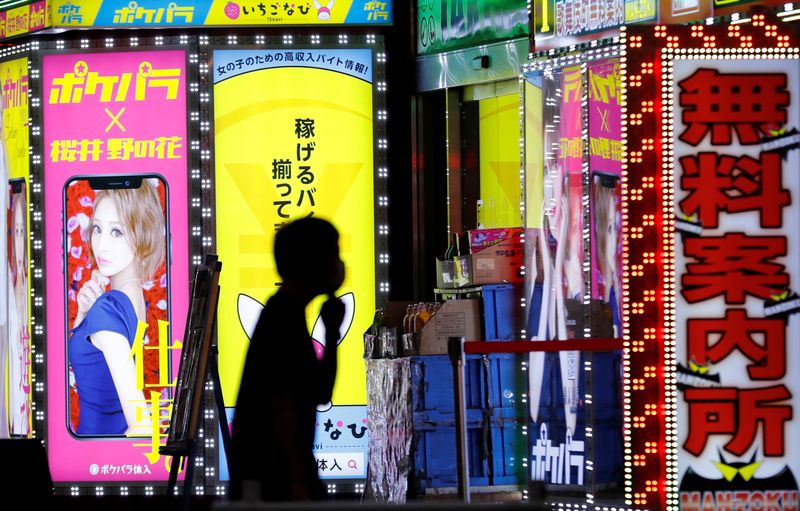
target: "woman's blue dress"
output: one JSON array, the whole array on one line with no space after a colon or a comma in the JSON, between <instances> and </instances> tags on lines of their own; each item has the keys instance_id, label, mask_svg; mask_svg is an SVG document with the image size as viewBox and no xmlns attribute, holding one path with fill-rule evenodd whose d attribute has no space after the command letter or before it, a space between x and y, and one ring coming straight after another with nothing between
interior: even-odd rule
<instances>
[{"instance_id":1,"label":"woman's blue dress","mask_svg":"<svg viewBox=\"0 0 800 511\"><path fill-rule=\"evenodd\" d=\"M69 342L69 359L78 389L80 414L77 430L77 435L122 435L128 427L110 371L103 354L88 338L93 334L100 331L110 331L123 335L132 347L137 329L138 319L131 300L122 291L112 290L101 295L92 306L80 324L71 331Z\"/></svg>"}]
</instances>

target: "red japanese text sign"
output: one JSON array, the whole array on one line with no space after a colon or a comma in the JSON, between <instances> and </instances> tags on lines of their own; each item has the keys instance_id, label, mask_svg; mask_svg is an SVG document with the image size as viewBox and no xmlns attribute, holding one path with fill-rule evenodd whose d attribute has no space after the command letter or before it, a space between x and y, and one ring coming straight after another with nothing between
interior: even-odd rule
<instances>
[{"instance_id":1,"label":"red japanese text sign","mask_svg":"<svg viewBox=\"0 0 800 511\"><path fill-rule=\"evenodd\" d=\"M753 13L734 22L686 26L626 27L622 32L623 51L621 58L624 152L622 165L624 292L623 330L627 339L626 366L626 461L635 467L626 477L626 503L656 509L793 509L797 507L797 423L793 412L799 377L792 340L798 337L798 243L798 112L798 28L766 13Z\"/></svg>"},{"instance_id":2,"label":"red japanese text sign","mask_svg":"<svg viewBox=\"0 0 800 511\"><path fill-rule=\"evenodd\" d=\"M800 185L796 177L800 156L793 131L800 127L797 104L800 99L800 70L795 59L730 60L711 52L701 58L678 51L672 65L675 160L673 184L675 201L676 339L679 488L682 507L695 510L712 503L716 508L723 507L730 492L741 492L748 501L776 491L775 502L789 508L797 499L797 486L793 474L800 473L797 439L800 423L793 419L794 397L800 390L800 368L786 362L799 353L789 340L800 338L799 316L790 313L792 295L800 277L800 233L798 229Z\"/></svg>"}]
</instances>

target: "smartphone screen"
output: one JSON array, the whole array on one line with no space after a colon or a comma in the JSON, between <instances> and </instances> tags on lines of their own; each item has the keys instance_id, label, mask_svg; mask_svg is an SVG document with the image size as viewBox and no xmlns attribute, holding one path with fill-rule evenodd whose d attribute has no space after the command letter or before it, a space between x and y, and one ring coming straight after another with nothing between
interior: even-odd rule
<instances>
[{"instance_id":1,"label":"smartphone screen","mask_svg":"<svg viewBox=\"0 0 800 511\"><path fill-rule=\"evenodd\" d=\"M139 175L75 176L64 184L64 260L65 324L67 358L68 428L71 434L80 437L150 435L153 421L158 421L158 402L170 397L171 357L168 349L170 305L168 186L161 175L143 174Z\"/></svg>"},{"instance_id":2,"label":"smartphone screen","mask_svg":"<svg viewBox=\"0 0 800 511\"><path fill-rule=\"evenodd\" d=\"M8 273L9 277L8 296L8 338L7 385L9 433L16 437L29 437L32 431L31 396L31 340L29 320L28 251L28 208L25 178L16 178L8 181L8 192L9 196L7 216L8 220Z\"/></svg>"}]
</instances>

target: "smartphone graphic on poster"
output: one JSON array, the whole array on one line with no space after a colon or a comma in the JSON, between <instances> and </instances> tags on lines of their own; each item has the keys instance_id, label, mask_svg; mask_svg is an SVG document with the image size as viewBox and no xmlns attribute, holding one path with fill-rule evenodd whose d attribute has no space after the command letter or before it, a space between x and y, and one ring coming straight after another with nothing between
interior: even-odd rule
<instances>
[{"instance_id":1,"label":"smartphone graphic on poster","mask_svg":"<svg viewBox=\"0 0 800 511\"><path fill-rule=\"evenodd\" d=\"M32 432L31 393L31 341L29 315L28 212L26 182L24 178L15 178L8 181L8 237L7 241L8 253L8 339L9 345L7 366L8 412L9 432L12 437L30 437Z\"/></svg>"},{"instance_id":2,"label":"smartphone graphic on poster","mask_svg":"<svg viewBox=\"0 0 800 511\"><path fill-rule=\"evenodd\" d=\"M158 419L158 401L170 398L171 358L169 354L170 284L168 186L164 177L156 174L77 176L68 179L63 188L65 328L67 375L67 427L71 434L79 438L100 437L150 436L153 421ZM155 399L156 409L149 405Z\"/></svg>"}]
</instances>

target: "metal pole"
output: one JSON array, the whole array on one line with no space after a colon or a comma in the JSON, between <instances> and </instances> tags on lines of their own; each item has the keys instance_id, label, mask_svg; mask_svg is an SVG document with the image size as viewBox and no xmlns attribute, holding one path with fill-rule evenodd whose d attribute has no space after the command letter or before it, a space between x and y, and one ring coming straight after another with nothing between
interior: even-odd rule
<instances>
[{"instance_id":1,"label":"metal pole","mask_svg":"<svg viewBox=\"0 0 800 511\"><path fill-rule=\"evenodd\" d=\"M466 423L466 409L464 390L464 354L463 349L464 337L448 337L448 349L453 371L455 425L456 433L456 450L458 474L458 488L459 498L466 504L470 503L469 479Z\"/></svg>"}]
</instances>

